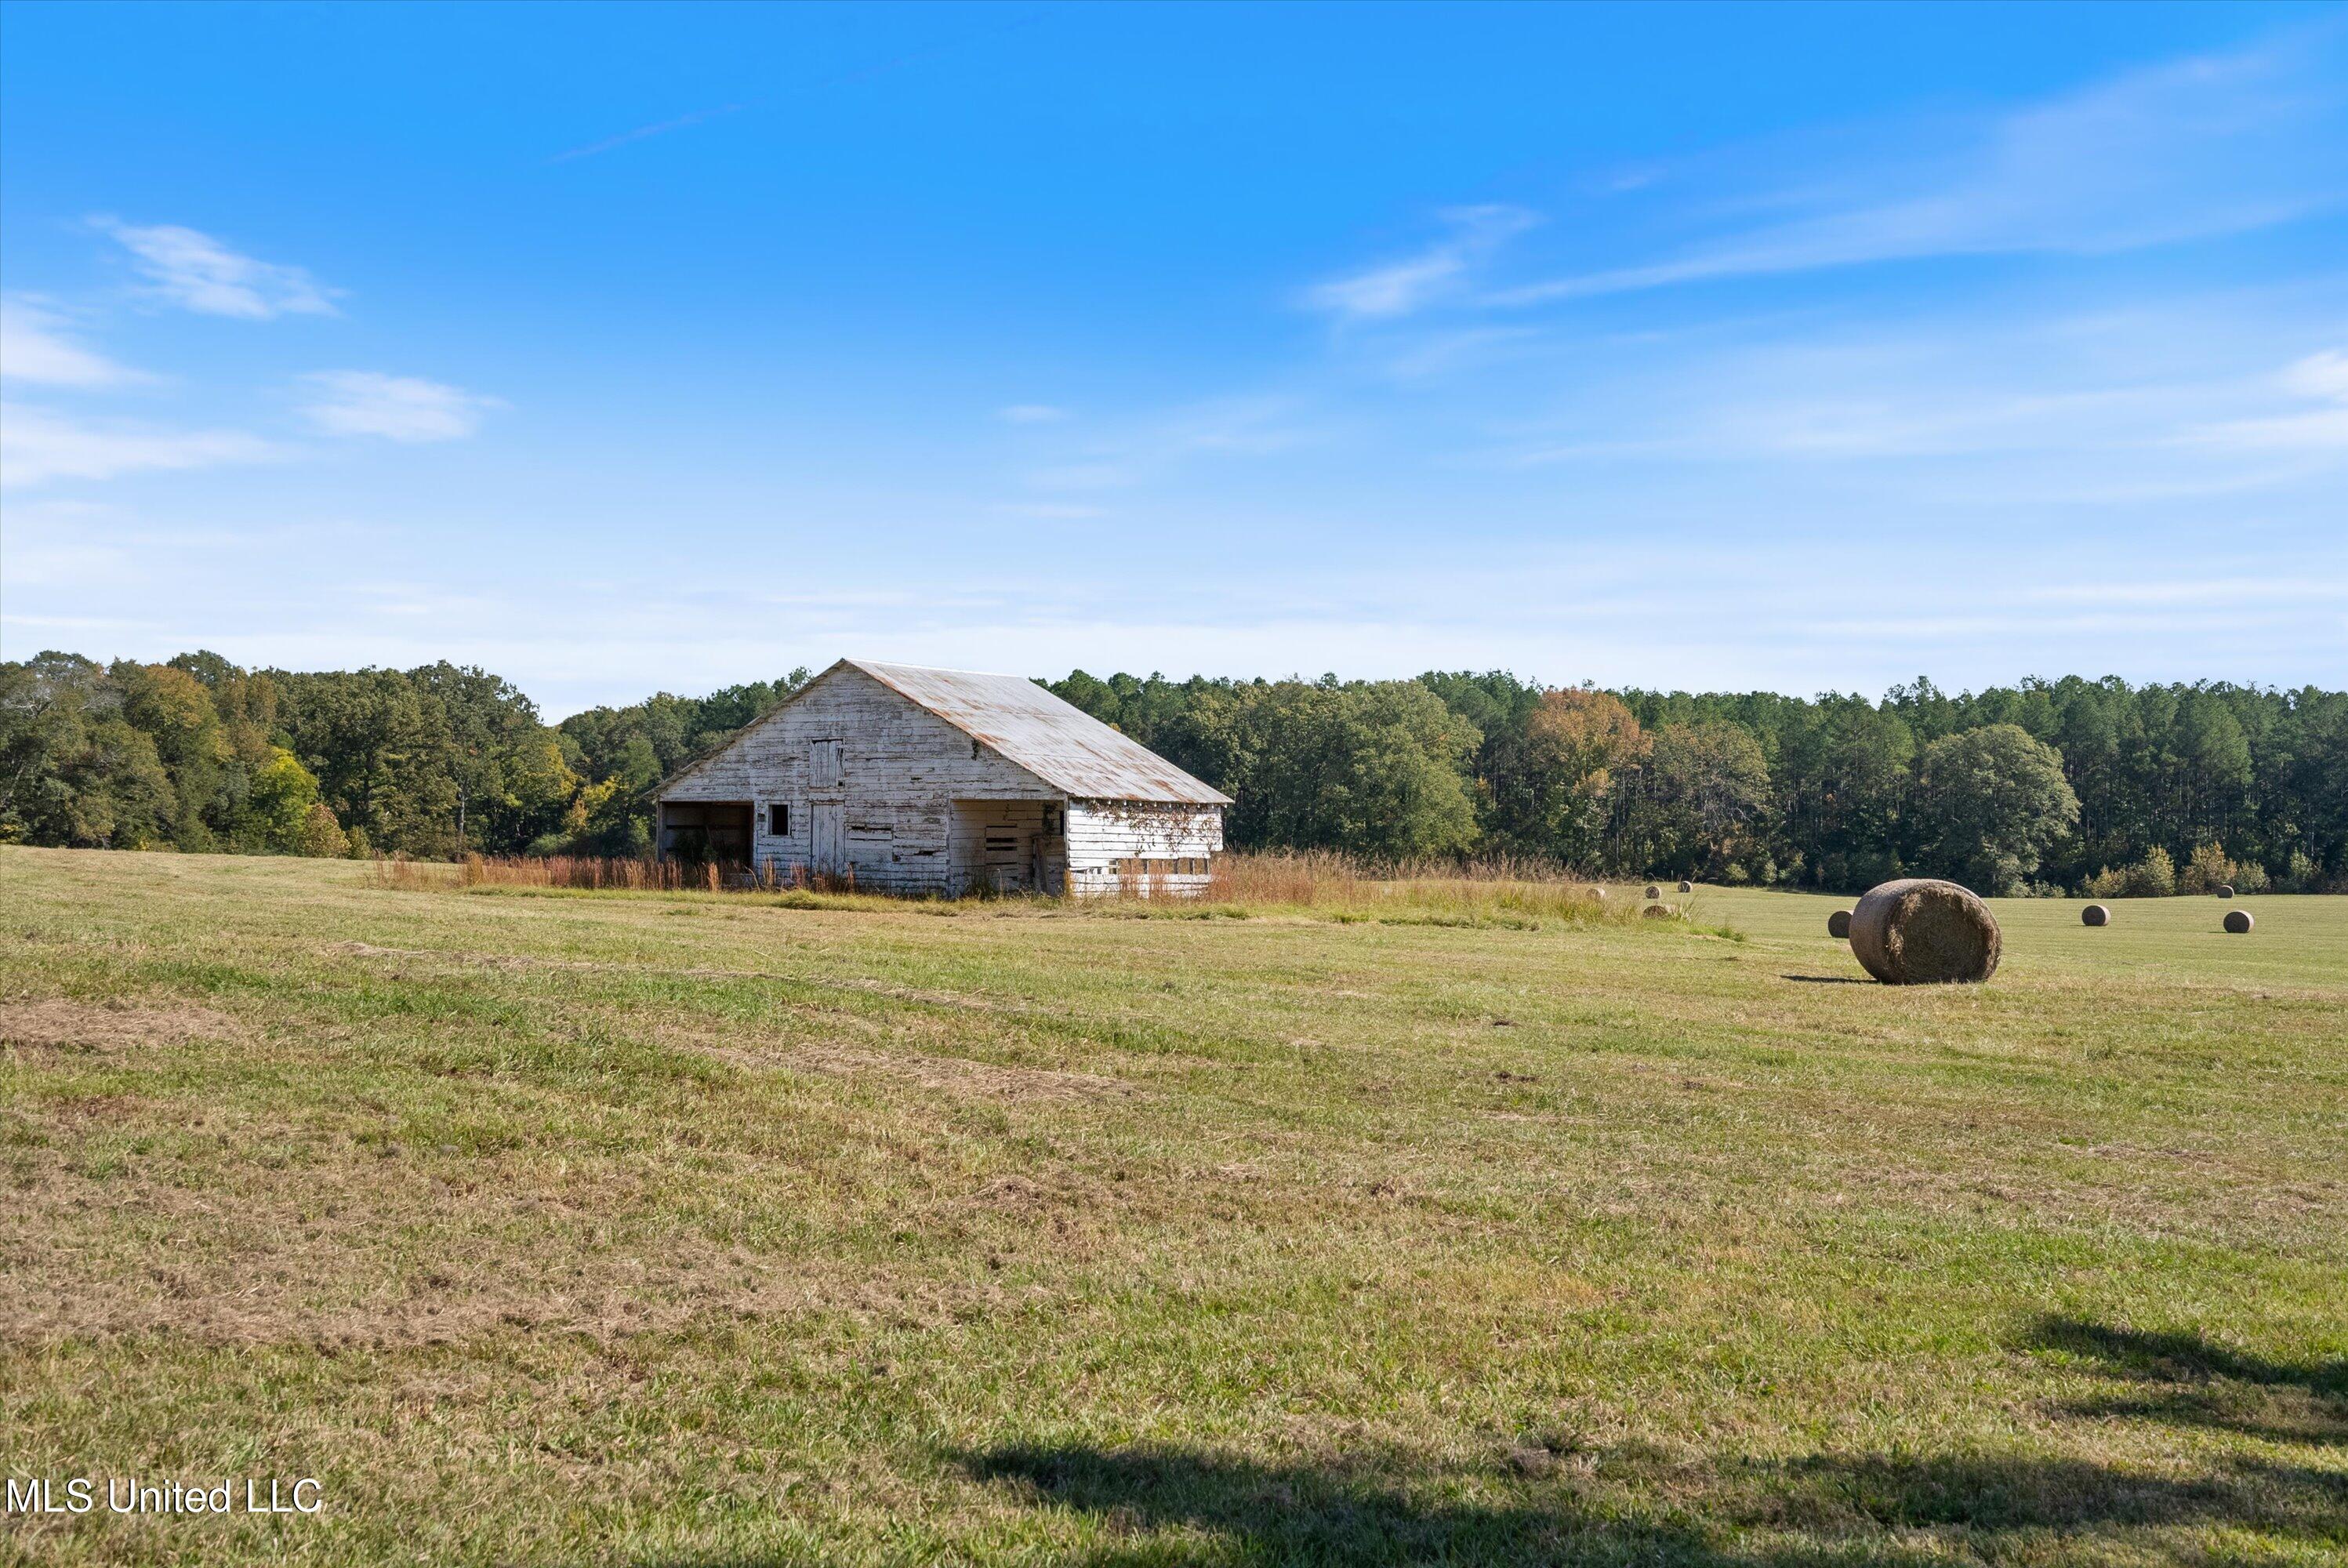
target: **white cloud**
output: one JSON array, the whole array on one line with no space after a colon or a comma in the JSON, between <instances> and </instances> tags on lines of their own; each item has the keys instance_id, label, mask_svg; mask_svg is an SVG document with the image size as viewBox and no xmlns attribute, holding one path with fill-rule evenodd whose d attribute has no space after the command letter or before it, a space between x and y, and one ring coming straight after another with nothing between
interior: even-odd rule
<instances>
[{"instance_id":1,"label":"white cloud","mask_svg":"<svg viewBox=\"0 0 2348 1568\"><path fill-rule=\"evenodd\" d=\"M2268 604L2309 602L2322 603L2348 603L2348 579L2322 576L2280 580L2270 576L2218 578L2204 577L2156 582L2088 583L2025 589L2023 597L2040 602L2132 606Z\"/></svg>"},{"instance_id":2,"label":"white cloud","mask_svg":"<svg viewBox=\"0 0 2348 1568\"><path fill-rule=\"evenodd\" d=\"M1507 241L1535 224L1537 218L1525 209L1499 203L1449 210L1441 215L1450 232L1447 238L1415 256L1314 285L1303 295L1306 306L1349 320L1385 319L1409 315L1457 292L1473 268Z\"/></svg>"},{"instance_id":3,"label":"white cloud","mask_svg":"<svg viewBox=\"0 0 2348 1568\"><path fill-rule=\"evenodd\" d=\"M601 154L634 142L699 124L711 119L736 113L748 106L740 102L687 113L664 121L653 123L557 153L545 160L550 164L558 164Z\"/></svg>"},{"instance_id":4,"label":"white cloud","mask_svg":"<svg viewBox=\"0 0 2348 1568\"><path fill-rule=\"evenodd\" d=\"M1689 217L1699 223L1726 211L1778 213L1769 221L1694 243L1674 255L1622 267L1585 271L1492 294L1488 304L1517 306L1696 282L1940 256L2037 253L2098 254L2251 231L2341 204L2348 170L2348 137L2338 29L2312 29L2252 51L2170 62L1975 124L1952 139L1943 128L1879 127L1864 139L1890 151L1806 166L1791 190L1749 177ZM1772 177L1787 154L1767 158Z\"/></svg>"},{"instance_id":5,"label":"white cloud","mask_svg":"<svg viewBox=\"0 0 2348 1568\"><path fill-rule=\"evenodd\" d=\"M301 411L319 430L337 436L376 436L404 442L422 442L463 438L474 433L484 412L507 406L498 399L426 379L351 370L317 372L302 378L311 396Z\"/></svg>"},{"instance_id":6,"label":"white cloud","mask_svg":"<svg viewBox=\"0 0 2348 1568\"><path fill-rule=\"evenodd\" d=\"M173 225L135 226L104 216L91 219L92 225L126 246L154 296L201 314L263 320L286 314L333 315L335 291L323 286L302 267L263 262L232 250L217 239L194 230Z\"/></svg>"},{"instance_id":7,"label":"white cloud","mask_svg":"<svg viewBox=\"0 0 2348 1568\"><path fill-rule=\"evenodd\" d=\"M1066 459L1037 469L1025 476L1032 487L1056 491L1112 490L1158 480L1195 460L1218 456L1266 456L1313 442L1319 433L1296 422L1296 401L1285 397L1235 397L1193 405L1110 438L1090 444Z\"/></svg>"},{"instance_id":8,"label":"white cloud","mask_svg":"<svg viewBox=\"0 0 2348 1568\"><path fill-rule=\"evenodd\" d=\"M263 460L276 455L276 448L247 432L224 429L185 430L130 422L91 423L25 404L0 404L0 486L17 490L60 479L106 480L123 473L149 469L182 469Z\"/></svg>"},{"instance_id":9,"label":"white cloud","mask_svg":"<svg viewBox=\"0 0 2348 1568\"><path fill-rule=\"evenodd\" d=\"M1056 407L1038 404L1014 404L997 409L997 417L1004 422L1022 425L1031 425L1060 422L1068 417L1067 410Z\"/></svg>"},{"instance_id":10,"label":"white cloud","mask_svg":"<svg viewBox=\"0 0 2348 1568\"><path fill-rule=\"evenodd\" d=\"M116 363L74 341L67 319L35 301L22 297L0 300L0 378L70 387L96 387L128 384L152 379L145 374Z\"/></svg>"},{"instance_id":11,"label":"white cloud","mask_svg":"<svg viewBox=\"0 0 2348 1568\"><path fill-rule=\"evenodd\" d=\"M2333 407L2299 407L2287 411L2209 424L2194 432L2199 438L2221 446L2257 450L2293 450L2348 453L2348 351L2325 350L2305 357L2287 367L2275 380L2288 394Z\"/></svg>"},{"instance_id":12,"label":"white cloud","mask_svg":"<svg viewBox=\"0 0 2348 1568\"><path fill-rule=\"evenodd\" d=\"M1028 502L994 504L989 510L995 514L1021 517L1040 521L1080 521L1096 520L1108 515L1105 508L1078 503Z\"/></svg>"},{"instance_id":13,"label":"white cloud","mask_svg":"<svg viewBox=\"0 0 2348 1568\"><path fill-rule=\"evenodd\" d=\"M2309 397L2348 402L2348 349L2331 349L2312 355L2289 366L2283 375L2283 384L2291 390Z\"/></svg>"}]
</instances>

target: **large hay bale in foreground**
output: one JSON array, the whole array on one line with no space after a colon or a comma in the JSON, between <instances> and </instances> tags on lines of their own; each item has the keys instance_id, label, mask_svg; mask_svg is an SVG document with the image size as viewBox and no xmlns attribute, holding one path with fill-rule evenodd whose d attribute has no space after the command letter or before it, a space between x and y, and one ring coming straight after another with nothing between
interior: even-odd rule
<instances>
[{"instance_id":1,"label":"large hay bale in foreground","mask_svg":"<svg viewBox=\"0 0 2348 1568\"><path fill-rule=\"evenodd\" d=\"M2253 917L2249 912L2240 909L2228 912L2224 918L2223 924L2226 933L2240 934L2250 932L2254 924Z\"/></svg>"},{"instance_id":2,"label":"large hay bale in foreground","mask_svg":"<svg viewBox=\"0 0 2348 1568\"><path fill-rule=\"evenodd\" d=\"M1887 985L1979 983L1994 974L2002 951L2002 934L1985 903L1970 891L1952 882L1931 879L1901 879L1879 885L1864 895L1852 913L1849 939L1854 954L1871 975Z\"/></svg>"},{"instance_id":3,"label":"large hay bale in foreground","mask_svg":"<svg viewBox=\"0 0 2348 1568\"><path fill-rule=\"evenodd\" d=\"M1677 891L1683 893L1687 893L1694 891L1693 882L1683 880L1677 883Z\"/></svg>"},{"instance_id":4,"label":"large hay bale in foreground","mask_svg":"<svg viewBox=\"0 0 2348 1568\"><path fill-rule=\"evenodd\" d=\"M2110 922L2110 912L2106 906L2096 903L2087 905L2083 909L2081 916L2083 924L2091 927L2103 927Z\"/></svg>"},{"instance_id":5,"label":"large hay bale in foreground","mask_svg":"<svg viewBox=\"0 0 2348 1568\"><path fill-rule=\"evenodd\" d=\"M1851 927L1851 912L1839 910L1830 913L1828 927L1830 936L1838 939L1849 938Z\"/></svg>"},{"instance_id":6,"label":"large hay bale in foreground","mask_svg":"<svg viewBox=\"0 0 2348 1568\"><path fill-rule=\"evenodd\" d=\"M2221 900L2231 900L2235 895L2235 888L2230 884L2219 884L2211 890L2214 896Z\"/></svg>"},{"instance_id":7,"label":"large hay bale in foreground","mask_svg":"<svg viewBox=\"0 0 2348 1568\"><path fill-rule=\"evenodd\" d=\"M1643 912L1643 917L1648 919L1680 919L1680 911L1673 905L1663 903L1656 903L1647 906Z\"/></svg>"}]
</instances>

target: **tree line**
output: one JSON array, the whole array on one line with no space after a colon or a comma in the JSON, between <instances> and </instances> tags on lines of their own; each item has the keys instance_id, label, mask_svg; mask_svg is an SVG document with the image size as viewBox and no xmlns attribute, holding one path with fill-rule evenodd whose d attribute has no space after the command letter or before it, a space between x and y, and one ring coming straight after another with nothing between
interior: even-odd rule
<instances>
[{"instance_id":1,"label":"tree line","mask_svg":"<svg viewBox=\"0 0 2348 1568\"><path fill-rule=\"evenodd\" d=\"M1900 873L1948 875L1988 892L2163 893L2213 883L2311 890L2348 886L2348 693L2209 684L2137 686L2071 677L1952 695L1921 678L1879 698L1549 687L1504 673L1435 672L1405 681L1099 678L1077 670L1049 689L1235 797L1227 831L1234 848L1329 848L1384 858L1510 855L1609 873L1850 891ZM0 666L0 841L295 854L647 853L659 780L788 697L810 674L580 712L550 727L521 691L487 671L448 664L340 673L242 669L206 651L150 665L52 652Z\"/></svg>"}]
</instances>

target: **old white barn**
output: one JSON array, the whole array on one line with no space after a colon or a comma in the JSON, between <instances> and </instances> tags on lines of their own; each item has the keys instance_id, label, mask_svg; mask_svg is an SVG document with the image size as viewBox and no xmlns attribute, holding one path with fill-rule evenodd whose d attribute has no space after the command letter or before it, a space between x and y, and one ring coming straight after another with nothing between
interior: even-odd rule
<instances>
[{"instance_id":1,"label":"old white barn","mask_svg":"<svg viewBox=\"0 0 2348 1568\"><path fill-rule=\"evenodd\" d=\"M1140 883L1149 891L1196 892L1206 887L1229 798L1032 682L1020 677L842 659L720 748L685 767L664 785L658 799L658 851L666 856L754 864L783 876L852 877L858 888L912 894L981 891L1101 893Z\"/></svg>"}]
</instances>

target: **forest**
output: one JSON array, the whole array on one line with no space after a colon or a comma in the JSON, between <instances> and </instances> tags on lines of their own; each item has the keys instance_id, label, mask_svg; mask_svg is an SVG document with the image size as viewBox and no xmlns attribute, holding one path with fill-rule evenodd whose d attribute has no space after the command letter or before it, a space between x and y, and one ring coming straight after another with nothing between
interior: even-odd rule
<instances>
[{"instance_id":1,"label":"forest","mask_svg":"<svg viewBox=\"0 0 2348 1568\"><path fill-rule=\"evenodd\" d=\"M1049 689L1235 797L1227 829L1233 847L1330 849L1376 860L1519 857L1605 874L1851 891L1897 874L1945 875L1993 893L2162 894L2230 882L2246 891L2348 890L2348 692L2064 678L1952 695L1922 678L1869 698L1549 687L1503 673L1437 672L1397 681L1169 679L1073 672ZM0 841L105 848L339 856L647 852L656 785L685 760L727 738L811 678L806 669L691 698L664 693L546 723L526 694L488 671L448 664L340 673L246 669L207 651L149 665L50 652L0 666Z\"/></svg>"}]
</instances>

